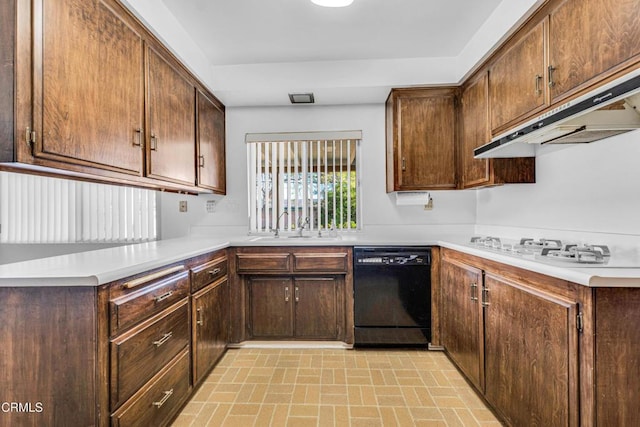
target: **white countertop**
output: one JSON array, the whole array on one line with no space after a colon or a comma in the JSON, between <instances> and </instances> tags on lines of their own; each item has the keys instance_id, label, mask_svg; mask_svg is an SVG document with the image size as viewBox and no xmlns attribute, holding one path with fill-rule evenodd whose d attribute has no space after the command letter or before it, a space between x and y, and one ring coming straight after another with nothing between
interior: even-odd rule
<instances>
[{"instance_id":1,"label":"white countertop","mask_svg":"<svg viewBox=\"0 0 640 427\"><path fill-rule=\"evenodd\" d=\"M438 235L418 232L410 235L390 235L359 233L344 235L337 239L329 238L288 238L284 235L278 239L268 238L256 240L256 236L190 237L123 246L0 265L0 287L21 286L96 286L189 258L231 246L430 246L437 245L583 285L594 287L640 287L640 268L614 268L600 267L578 268L550 265L533 260L468 246L469 235Z\"/></svg>"}]
</instances>

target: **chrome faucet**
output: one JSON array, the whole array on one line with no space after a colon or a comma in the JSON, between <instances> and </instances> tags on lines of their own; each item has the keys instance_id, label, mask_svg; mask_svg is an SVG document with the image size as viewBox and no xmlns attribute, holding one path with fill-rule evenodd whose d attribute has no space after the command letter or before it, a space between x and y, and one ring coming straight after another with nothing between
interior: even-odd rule
<instances>
[{"instance_id":1,"label":"chrome faucet","mask_svg":"<svg viewBox=\"0 0 640 427\"><path fill-rule=\"evenodd\" d=\"M302 237L303 231L305 227L305 226L310 225L310 221L309 217L304 217L306 218L300 217L299 217L297 225L298 233L299 236Z\"/></svg>"},{"instance_id":2,"label":"chrome faucet","mask_svg":"<svg viewBox=\"0 0 640 427\"><path fill-rule=\"evenodd\" d=\"M274 237L279 237L279 223L282 216L286 214L288 217L288 213L287 211L283 211L278 217L276 221L275 229L270 230L273 231L274 231Z\"/></svg>"}]
</instances>

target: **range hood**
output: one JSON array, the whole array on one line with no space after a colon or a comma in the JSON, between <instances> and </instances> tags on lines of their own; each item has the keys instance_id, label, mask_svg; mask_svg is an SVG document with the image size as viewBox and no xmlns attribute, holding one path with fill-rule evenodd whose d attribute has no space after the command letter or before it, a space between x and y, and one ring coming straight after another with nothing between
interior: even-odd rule
<instances>
[{"instance_id":1,"label":"range hood","mask_svg":"<svg viewBox=\"0 0 640 427\"><path fill-rule=\"evenodd\" d=\"M640 128L640 70L637 70L598 89L555 108L513 130L498 136L489 143L475 149L474 158L495 158L534 157L539 144L574 144L591 142Z\"/></svg>"}]
</instances>

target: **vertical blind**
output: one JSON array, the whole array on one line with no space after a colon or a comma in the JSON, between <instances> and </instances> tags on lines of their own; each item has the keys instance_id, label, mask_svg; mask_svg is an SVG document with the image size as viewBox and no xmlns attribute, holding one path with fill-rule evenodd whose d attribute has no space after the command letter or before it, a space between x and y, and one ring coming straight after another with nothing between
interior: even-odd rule
<instances>
[{"instance_id":1,"label":"vertical blind","mask_svg":"<svg viewBox=\"0 0 640 427\"><path fill-rule=\"evenodd\" d=\"M100 184L15 173L0 172L0 243L62 243L85 242L139 242L157 239L156 204L156 192L151 190Z\"/></svg>"},{"instance_id":2,"label":"vertical blind","mask_svg":"<svg viewBox=\"0 0 640 427\"><path fill-rule=\"evenodd\" d=\"M358 202L357 153L361 138L361 131L332 133L274 134L248 134L246 140L247 144L249 215L251 232L264 232L273 230L290 231L299 230L304 224L304 229L311 230L333 229L349 230L358 228Z\"/></svg>"}]
</instances>

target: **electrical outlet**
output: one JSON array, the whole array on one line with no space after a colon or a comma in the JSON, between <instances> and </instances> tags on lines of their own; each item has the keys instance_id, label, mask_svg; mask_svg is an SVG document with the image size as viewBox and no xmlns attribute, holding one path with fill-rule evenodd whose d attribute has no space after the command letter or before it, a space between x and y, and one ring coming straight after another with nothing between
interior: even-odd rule
<instances>
[{"instance_id":1,"label":"electrical outlet","mask_svg":"<svg viewBox=\"0 0 640 427\"><path fill-rule=\"evenodd\" d=\"M179 201L179 212L187 212L187 201Z\"/></svg>"},{"instance_id":2,"label":"electrical outlet","mask_svg":"<svg viewBox=\"0 0 640 427\"><path fill-rule=\"evenodd\" d=\"M216 204L216 200L207 200L206 203L206 212L209 213L214 213Z\"/></svg>"}]
</instances>

